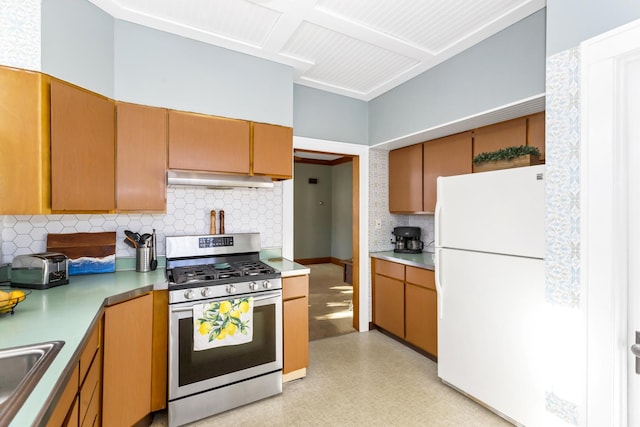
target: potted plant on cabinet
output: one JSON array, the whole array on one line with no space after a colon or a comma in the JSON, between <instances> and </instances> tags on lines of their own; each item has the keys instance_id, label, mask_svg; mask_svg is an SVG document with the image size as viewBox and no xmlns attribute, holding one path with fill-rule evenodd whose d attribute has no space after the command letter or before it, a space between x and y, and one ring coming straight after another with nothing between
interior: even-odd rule
<instances>
[{"instance_id":1,"label":"potted plant on cabinet","mask_svg":"<svg viewBox=\"0 0 640 427\"><path fill-rule=\"evenodd\" d=\"M526 166L535 165L540 164L540 152L538 148L533 146L526 146L516 146L508 147L491 152L484 152L479 154L473 158L473 172L480 172Z\"/></svg>"}]
</instances>

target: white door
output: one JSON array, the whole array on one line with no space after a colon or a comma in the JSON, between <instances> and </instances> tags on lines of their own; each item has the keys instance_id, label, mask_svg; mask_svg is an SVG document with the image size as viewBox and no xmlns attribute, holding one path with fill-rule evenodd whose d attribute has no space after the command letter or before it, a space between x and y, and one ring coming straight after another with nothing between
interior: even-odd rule
<instances>
[{"instance_id":1,"label":"white door","mask_svg":"<svg viewBox=\"0 0 640 427\"><path fill-rule=\"evenodd\" d=\"M628 253L627 257L628 273L628 327L627 336L628 347L638 344L636 355L640 356L640 129L638 125L638 118L640 118L640 51L630 58L626 65L626 103L627 108L623 110L625 126L622 131L626 133L626 144L628 148L627 162L628 178ZM640 358L636 358L633 354L629 354L628 361L628 426L640 426ZM636 339L636 330L639 334ZM638 363L636 370L636 359Z\"/></svg>"},{"instance_id":2,"label":"white door","mask_svg":"<svg viewBox=\"0 0 640 427\"><path fill-rule=\"evenodd\" d=\"M582 45L583 70L582 95L584 101L582 111L583 129L581 153L582 159L581 190L583 198L581 208L582 223L581 260L582 278L586 287L588 344L587 351L587 426L610 425L640 427L640 375L635 372L636 357L630 351L636 340L636 331L640 331L640 131L639 127L640 107L640 20L589 40Z\"/></svg>"}]
</instances>

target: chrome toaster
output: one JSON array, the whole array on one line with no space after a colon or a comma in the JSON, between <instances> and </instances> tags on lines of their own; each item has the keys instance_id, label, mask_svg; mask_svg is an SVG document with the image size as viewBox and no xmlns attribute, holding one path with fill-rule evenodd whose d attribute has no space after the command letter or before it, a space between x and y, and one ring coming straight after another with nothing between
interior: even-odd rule
<instances>
[{"instance_id":1,"label":"chrome toaster","mask_svg":"<svg viewBox=\"0 0 640 427\"><path fill-rule=\"evenodd\" d=\"M61 253L53 252L46 252L37 254L23 255L17 255L11 263L11 284L17 287L37 289L46 289L52 287L69 283L68 276L68 260L67 256Z\"/></svg>"}]
</instances>

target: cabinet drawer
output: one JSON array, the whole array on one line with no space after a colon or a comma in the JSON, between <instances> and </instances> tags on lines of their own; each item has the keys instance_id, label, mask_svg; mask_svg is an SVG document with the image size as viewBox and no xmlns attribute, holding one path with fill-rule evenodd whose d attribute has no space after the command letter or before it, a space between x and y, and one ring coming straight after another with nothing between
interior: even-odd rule
<instances>
[{"instance_id":1,"label":"cabinet drawer","mask_svg":"<svg viewBox=\"0 0 640 427\"><path fill-rule=\"evenodd\" d=\"M375 274L381 275L393 278L398 280L405 281L405 266L402 264L392 262L379 259L374 259L375 263Z\"/></svg>"},{"instance_id":2,"label":"cabinet drawer","mask_svg":"<svg viewBox=\"0 0 640 427\"><path fill-rule=\"evenodd\" d=\"M79 381L79 377L78 366L74 364L74 368L70 378L63 391L54 410L54 411L47 423L47 426L57 427L61 425L65 422L65 419L69 420L67 417L73 404L77 394ZM76 413L76 419L77 417L77 411Z\"/></svg>"},{"instance_id":3,"label":"cabinet drawer","mask_svg":"<svg viewBox=\"0 0 640 427\"><path fill-rule=\"evenodd\" d=\"M423 287L430 289L435 290L435 280L434 271L429 270L410 266L406 266L406 282Z\"/></svg>"},{"instance_id":4,"label":"cabinet drawer","mask_svg":"<svg viewBox=\"0 0 640 427\"><path fill-rule=\"evenodd\" d=\"M78 398L75 398L74 401L73 405L68 416L63 425L66 427L76 427L79 425L78 410L79 405L78 404Z\"/></svg>"},{"instance_id":5,"label":"cabinet drawer","mask_svg":"<svg viewBox=\"0 0 640 427\"><path fill-rule=\"evenodd\" d=\"M99 342L100 336L99 331L100 327L100 321L94 327L84 348L81 354L79 366L80 366L80 381L82 381L87 373L96 352L99 347Z\"/></svg>"},{"instance_id":6,"label":"cabinet drawer","mask_svg":"<svg viewBox=\"0 0 640 427\"><path fill-rule=\"evenodd\" d=\"M83 427L88 427L92 426L97 425L96 421L98 418L100 406L100 402L99 393L100 392L99 387L96 387L94 393L87 409L86 414L83 421L81 425Z\"/></svg>"},{"instance_id":7,"label":"cabinet drawer","mask_svg":"<svg viewBox=\"0 0 640 427\"><path fill-rule=\"evenodd\" d=\"M90 407L95 404L94 400L99 401L99 389L100 391L99 383L101 371L102 360L101 353L98 352L80 390L80 415L81 425L85 425L85 419L89 412ZM92 419L87 425L92 425L93 421Z\"/></svg>"},{"instance_id":8,"label":"cabinet drawer","mask_svg":"<svg viewBox=\"0 0 640 427\"><path fill-rule=\"evenodd\" d=\"M298 276L283 278L283 300L288 300L296 298L307 297L308 295L308 278L307 274L302 276Z\"/></svg>"}]
</instances>

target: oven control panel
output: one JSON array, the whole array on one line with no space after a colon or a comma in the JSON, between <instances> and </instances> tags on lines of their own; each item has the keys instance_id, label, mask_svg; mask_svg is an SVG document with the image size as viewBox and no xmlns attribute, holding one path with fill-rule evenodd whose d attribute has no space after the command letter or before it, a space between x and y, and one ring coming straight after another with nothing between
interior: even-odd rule
<instances>
[{"instance_id":1,"label":"oven control panel","mask_svg":"<svg viewBox=\"0 0 640 427\"><path fill-rule=\"evenodd\" d=\"M225 247L234 246L234 237L230 236L207 236L205 237L201 237L198 239L199 243L199 248L202 249L206 248Z\"/></svg>"}]
</instances>

